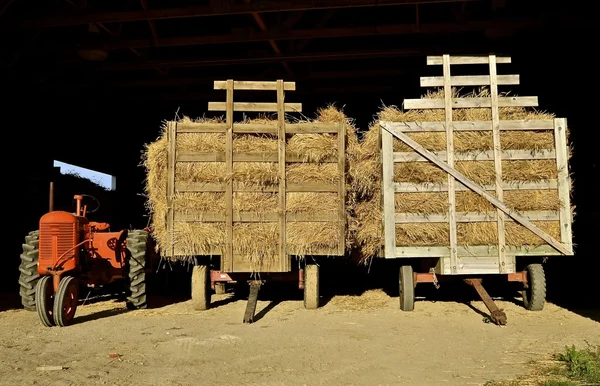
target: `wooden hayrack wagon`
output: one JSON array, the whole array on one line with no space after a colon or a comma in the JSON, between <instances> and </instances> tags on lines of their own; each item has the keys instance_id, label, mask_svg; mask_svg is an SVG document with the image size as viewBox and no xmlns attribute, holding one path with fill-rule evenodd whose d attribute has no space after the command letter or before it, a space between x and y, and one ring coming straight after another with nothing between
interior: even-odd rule
<instances>
[{"instance_id":1,"label":"wooden hayrack wagon","mask_svg":"<svg viewBox=\"0 0 600 386\"><path fill-rule=\"evenodd\" d=\"M214 81L214 90L226 90L226 102L209 102L208 111L225 111L225 123L196 123L192 126L181 125L177 122L168 122L168 141L167 228L172 238L177 222L198 222L219 224L224 227L226 240L224 248L215 248L209 256L197 257L192 276L192 299L195 309L204 310L210 307L211 287L218 293L223 293L225 284L247 280L251 290L243 322L253 322L259 288L265 280L298 280L299 288L304 290L304 306L310 309L319 307L319 270L312 257L317 256L342 256L345 252L346 224L345 197L345 166L346 127L344 123L312 123L308 122L288 123L285 118L285 112L301 112L301 103L284 103L284 92L295 90L295 82L271 81ZM286 151L286 142L295 134L317 134L329 134L337 136L337 156L320 161L337 165L338 178L336 183L313 182L295 183L286 181L286 170L290 164L309 162L304 158ZM278 172L277 183L268 186L238 182L235 177L227 177L223 183L185 183L176 181L177 164L188 162L214 162L225 164L226 176L234 176L234 166L235 162L276 163ZM278 224L277 255L270 259L275 262L256 270L246 256L235 253L235 225L248 223ZM298 256L302 252L287 245L286 228L294 223L323 222L335 223L338 241L337 248L317 251L306 258L300 255L299 264L292 264L292 256ZM336 213L323 213L319 215L287 212L286 195L294 192L329 192L336 195L339 205ZM219 192L225 194L225 212L210 211L180 212L174 199L180 192ZM225 135L225 148L223 152L203 153L196 151L178 152L178 135L184 133L220 133ZM234 211L234 194L238 192L266 192L277 194L277 210L268 212ZM278 152L234 152L234 136L244 134L256 135L267 134L278 141ZM234 102L234 92L239 90L269 91L276 94L276 102ZM277 114L277 122L268 123L233 122L236 112L273 112ZM171 237L169 256L176 256L176 244ZM216 262L212 256L218 257Z\"/></svg>"},{"instance_id":2,"label":"wooden hayrack wagon","mask_svg":"<svg viewBox=\"0 0 600 386\"><path fill-rule=\"evenodd\" d=\"M537 106L537 97L511 97L499 95L498 86L519 84L519 75L498 75L497 63L511 63L510 57L482 56L442 56L427 57L427 64L443 67L443 77L421 77L421 87L443 87L444 99L409 99L404 101L404 109L444 109L445 122L381 122L383 219L385 246L381 257L402 260L399 276L400 286L400 306L403 311L413 310L416 284L426 282L438 284L438 275L465 275L467 283L473 286L488 307L493 321L499 324L506 323L506 316L493 302L481 285L483 275L497 274L506 276L508 281L523 282L523 299L525 307L530 310L541 310L545 301L545 277L542 264L535 257L573 255L571 222L570 183L568 164L567 124L564 118L537 120L500 120L500 109L506 107L526 107ZM429 246L403 246L396 243L396 226L415 223L447 223L449 230L449 245ZM509 160L555 160L557 179L518 183L509 183L503 180L503 163ZM520 212L506 205L503 199L504 193L510 190L557 190L561 205L560 210ZM394 194L398 193L447 192L447 212L427 215L396 212ZM429 162L447 173L447 182L442 184L394 182L394 165L402 162ZM554 149L538 150L502 150L501 145L502 132L521 131L549 131L554 133ZM498 240L494 245L464 245L457 240L457 223L496 223ZM493 139L493 150L463 153L454 150L454 134L462 131L490 132ZM468 178L457 170L454 162L479 160L494 161L495 184L483 185ZM494 207L494 211L483 213L458 212L456 208L456 192L471 191L484 198ZM517 223L544 241L538 245L507 245L506 226L509 222ZM442 132L446 134L446 151L430 151L409 136L413 133ZM478 121L453 121L454 108L490 108L492 120ZM453 97L452 86L489 86L489 96L470 98ZM464 76L451 76L451 65L488 65L490 75ZM533 223L538 221L559 221L561 239L557 239ZM411 148L410 152L393 152L394 138ZM519 259L524 259L525 264L519 264Z\"/></svg>"}]
</instances>

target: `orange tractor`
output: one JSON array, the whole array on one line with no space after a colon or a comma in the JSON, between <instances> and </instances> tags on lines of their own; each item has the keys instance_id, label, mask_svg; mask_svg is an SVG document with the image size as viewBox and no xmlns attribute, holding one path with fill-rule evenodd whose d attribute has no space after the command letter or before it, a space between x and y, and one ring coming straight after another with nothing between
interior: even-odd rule
<instances>
[{"instance_id":1,"label":"orange tractor","mask_svg":"<svg viewBox=\"0 0 600 386\"><path fill-rule=\"evenodd\" d=\"M109 224L89 221L85 214L96 212L99 207L98 200L88 195L75 195L76 207L75 213L52 210L41 217L38 231L31 232L26 236L21 257L20 274L20 292L23 306L30 310L36 310L44 326L66 326L72 323L77 307L81 288L102 286L118 281L126 282L127 304L128 309L147 308L146 293L146 273L152 269L157 259L149 232L145 230L123 230L116 232L108 232ZM92 199L98 203L96 209L88 211L86 205L82 205L83 197Z\"/></svg>"}]
</instances>

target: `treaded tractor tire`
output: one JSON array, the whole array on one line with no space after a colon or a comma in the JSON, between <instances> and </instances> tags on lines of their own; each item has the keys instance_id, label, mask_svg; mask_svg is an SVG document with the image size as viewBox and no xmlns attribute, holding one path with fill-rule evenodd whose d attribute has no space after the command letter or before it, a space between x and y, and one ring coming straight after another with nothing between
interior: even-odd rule
<instances>
[{"instance_id":1,"label":"treaded tractor tire","mask_svg":"<svg viewBox=\"0 0 600 386\"><path fill-rule=\"evenodd\" d=\"M25 243L22 245L23 251L20 257L21 260L19 268L20 274L19 279L21 302L23 306L26 310L32 311L36 311L35 302L35 296L36 286L40 276L38 272L39 244L39 231L31 231L25 238Z\"/></svg>"},{"instance_id":2,"label":"treaded tractor tire","mask_svg":"<svg viewBox=\"0 0 600 386\"><path fill-rule=\"evenodd\" d=\"M143 309L147 308L146 282L146 271L145 273L149 235L147 231L143 230L130 230L126 242L127 248L129 252L128 257L128 267L129 291L126 303L128 309Z\"/></svg>"},{"instance_id":3,"label":"treaded tractor tire","mask_svg":"<svg viewBox=\"0 0 600 386\"><path fill-rule=\"evenodd\" d=\"M525 288L522 293L524 306L527 310L534 311L541 311L544 307L546 299L546 281L544 269L541 264L530 264L525 267L527 274L528 288Z\"/></svg>"}]
</instances>

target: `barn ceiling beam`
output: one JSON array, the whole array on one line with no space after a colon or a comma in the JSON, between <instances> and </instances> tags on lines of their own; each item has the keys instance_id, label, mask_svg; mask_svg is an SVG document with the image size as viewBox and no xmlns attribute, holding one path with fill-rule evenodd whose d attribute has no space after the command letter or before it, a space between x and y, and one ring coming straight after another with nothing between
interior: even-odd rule
<instances>
[{"instance_id":1,"label":"barn ceiling beam","mask_svg":"<svg viewBox=\"0 0 600 386\"><path fill-rule=\"evenodd\" d=\"M388 84L381 84L379 85L365 85L347 86L341 85L338 87L320 87L298 88L294 91L293 95L297 96L304 95L339 94L381 93L397 90L396 86ZM214 92L201 92L179 93L159 93L127 94L122 96L132 102L148 102L152 101L163 102L167 101L180 102L192 101L207 102L219 95Z\"/></svg>"},{"instance_id":2,"label":"barn ceiling beam","mask_svg":"<svg viewBox=\"0 0 600 386\"><path fill-rule=\"evenodd\" d=\"M160 39L160 47L166 47L185 46L211 44L241 43L284 40L294 40L372 36L415 34L453 33L458 32L481 31L488 28L512 30L527 28L535 28L542 27L546 22L542 19L528 19L526 20L489 21L473 21L465 23L440 23L367 26L343 28L288 29L280 30L276 29L258 32L250 29L245 33L240 33L206 36L187 36L164 38ZM74 47L78 49L96 49L109 50L139 48L146 48L154 46L152 39L125 39L100 42L92 42L74 46L57 46L57 48L64 49Z\"/></svg>"},{"instance_id":3,"label":"barn ceiling beam","mask_svg":"<svg viewBox=\"0 0 600 386\"><path fill-rule=\"evenodd\" d=\"M301 11L348 8L421 4L428 3L457 3L465 0L335 0L324 0L320 1L308 0L269 1L263 0L247 4L232 4L226 1L215 2L213 6L200 6L180 8L153 9L110 12L76 13L59 13L52 15L46 14L24 21L21 26L29 28L52 27L82 25L93 23L125 22L185 18L247 14L255 12L263 13L289 11ZM470 1L482 1L480 0L466 0Z\"/></svg>"},{"instance_id":4,"label":"barn ceiling beam","mask_svg":"<svg viewBox=\"0 0 600 386\"><path fill-rule=\"evenodd\" d=\"M102 79L92 80L84 83L80 80L72 82L73 86L84 88L96 88L99 84L106 85L110 88L175 87L197 85L211 85L216 80L222 80L219 75L211 77L190 77L118 81L107 82ZM339 79L375 77L382 77L386 78L402 76L407 74L407 70L396 68L384 68L382 69L373 69L337 71L324 71L312 72L304 74L296 74L293 80L303 82ZM283 74L273 72L272 73L253 76L241 75L228 75L227 78L239 80L266 80L281 79ZM63 80L59 83L63 86L69 86L70 82Z\"/></svg>"},{"instance_id":5,"label":"barn ceiling beam","mask_svg":"<svg viewBox=\"0 0 600 386\"><path fill-rule=\"evenodd\" d=\"M413 48L408 48L385 50L328 52L317 52L302 54L277 56L271 55L252 57L245 56L237 58L223 58L205 59L196 58L169 60L160 60L114 63L102 63L90 67L90 70L107 71L140 70L144 69L178 67L194 67L239 65L273 63L282 61L291 62L310 62L383 58L390 57L419 56L437 54L444 52L458 53L475 52L479 50L487 51L496 48L498 44L486 44L485 47L474 44L468 45L458 44L454 47L433 47L421 46Z\"/></svg>"}]
</instances>

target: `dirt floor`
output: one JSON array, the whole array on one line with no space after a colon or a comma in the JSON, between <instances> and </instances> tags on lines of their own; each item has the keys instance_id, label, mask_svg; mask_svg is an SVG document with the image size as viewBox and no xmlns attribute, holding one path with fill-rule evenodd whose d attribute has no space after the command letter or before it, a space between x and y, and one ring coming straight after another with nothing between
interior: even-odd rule
<instances>
[{"instance_id":1,"label":"dirt floor","mask_svg":"<svg viewBox=\"0 0 600 386\"><path fill-rule=\"evenodd\" d=\"M250 325L241 323L246 302L230 294L213 296L213 308L204 312L193 312L190 301L167 304L156 298L152 309L126 312L123 302L107 299L78 307L75 325L63 328L42 328L35 312L13 309L0 312L0 385L320 385L478 385L488 380L513 378L525 371L529 360L545 358L568 345L583 346L586 342L600 344L600 319L597 312L582 316L550 303L542 312L528 312L515 302L499 301L498 305L507 312L508 325L498 326L485 322L486 310L482 302L417 301L414 312L403 312L398 309L398 298L373 288L357 296L334 296L319 310L304 310L301 299L283 300L278 298L261 300L257 308L257 321ZM41 366L64 366L63 370L37 370Z\"/></svg>"}]
</instances>

